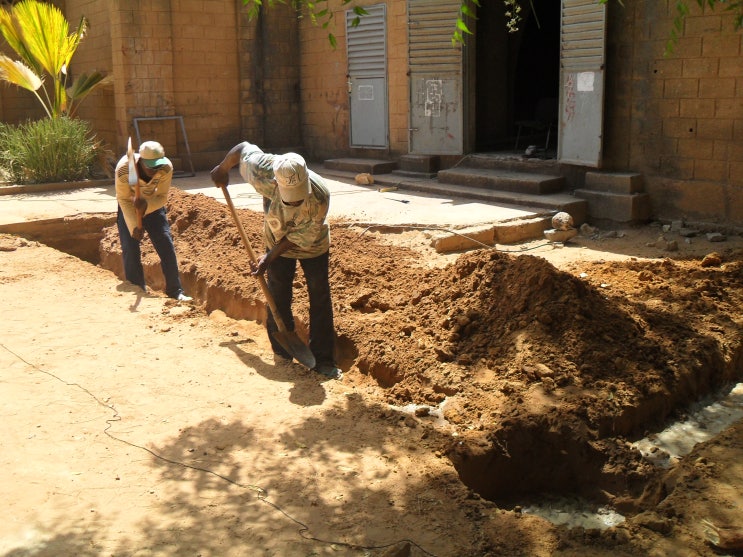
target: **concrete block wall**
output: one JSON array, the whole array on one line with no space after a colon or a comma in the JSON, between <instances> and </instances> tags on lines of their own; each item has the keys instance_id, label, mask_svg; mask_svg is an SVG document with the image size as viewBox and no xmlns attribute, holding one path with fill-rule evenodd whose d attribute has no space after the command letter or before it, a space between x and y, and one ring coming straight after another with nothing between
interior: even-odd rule
<instances>
[{"instance_id":1,"label":"concrete block wall","mask_svg":"<svg viewBox=\"0 0 743 557\"><path fill-rule=\"evenodd\" d=\"M263 75L262 66L256 62L262 58L262 41L258 40L260 36L260 21L249 18L247 10L241 7L241 0L233 0L238 4L236 8L238 25L237 24L238 80L239 128L232 139L234 144L246 140L258 145L264 145L263 125L264 119L263 103L259 102L262 97L262 85ZM229 150L228 140L223 146Z\"/></svg>"},{"instance_id":2,"label":"concrete block wall","mask_svg":"<svg viewBox=\"0 0 743 557\"><path fill-rule=\"evenodd\" d=\"M631 0L623 7L610 3L608 43L605 136L605 168L630 170L644 174L646 191L650 194L655 217L666 220L683 219L691 221L743 225L743 68L740 31L734 30L734 16L723 9L700 8L695 2L688 2L691 9L678 40L670 54L665 54L675 14L675 1Z\"/></svg>"},{"instance_id":3,"label":"concrete block wall","mask_svg":"<svg viewBox=\"0 0 743 557\"><path fill-rule=\"evenodd\" d=\"M410 88L408 74L408 23L407 2L393 0L387 3L387 31L389 109L390 147L391 158L397 158L408 153L409 143L409 126Z\"/></svg>"},{"instance_id":4,"label":"concrete block wall","mask_svg":"<svg viewBox=\"0 0 743 557\"><path fill-rule=\"evenodd\" d=\"M197 168L207 168L222 157L229 147L241 139L240 80L238 69L238 5L242 6L240 0L213 1L201 0L157 0L146 2L139 0L104 2L97 0L67 0L65 15L72 26L83 14L90 20L90 33L80 45L73 60L73 71L101 70L114 75L114 85L91 95L81 104L79 116L90 121L99 137L105 141L117 156L123 154L130 135L137 147L133 118L183 116L193 164ZM139 122L141 140L156 139L162 143L178 168L187 169L185 139L177 119Z\"/></svg>"},{"instance_id":5,"label":"concrete block wall","mask_svg":"<svg viewBox=\"0 0 743 557\"><path fill-rule=\"evenodd\" d=\"M298 15L290 4L277 4L264 10L259 19L260 34L256 37L255 46L262 55L252 66L262 72L261 93L255 100L255 104L262 106L263 114L262 125L264 140L260 146L269 152L302 151L302 112L300 92L301 87L300 80L301 48L300 50Z\"/></svg>"},{"instance_id":6,"label":"concrete block wall","mask_svg":"<svg viewBox=\"0 0 743 557\"><path fill-rule=\"evenodd\" d=\"M302 131L308 158L317 161L333 156L348 155L350 131L348 86L346 77L347 73L345 14L345 9L339 0L330 0L327 7L332 11L333 17L328 27L324 29L304 20L300 26L300 48L302 53L301 76ZM337 41L334 49L329 39L331 33Z\"/></svg>"},{"instance_id":7,"label":"concrete block wall","mask_svg":"<svg viewBox=\"0 0 743 557\"><path fill-rule=\"evenodd\" d=\"M196 168L210 168L223 157L227 149L240 140L241 131L238 62L238 21L236 3L204 0L171 0L170 4L172 35L172 57L173 111L183 116L190 147ZM183 146L178 143L179 152Z\"/></svg>"},{"instance_id":8,"label":"concrete block wall","mask_svg":"<svg viewBox=\"0 0 743 557\"><path fill-rule=\"evenodd\" d=\"M94 131L108 146L117 159L124 152L128 136L137 139L132 119L183 116L193 164L198 169L209 169L237 142L248 139L270 150L300 150L303 142L299 50L297 14L290 5L283 4L264 10L260 17L250 21L243 0L67 0L58 3L73 29L83 14L90 20L90 31L79 47L72 62L72 72L106 71L114 76L114 85L89 96L80 107L79 116L91 122ZM167 155L186 170L184 137L177 119L139 122L141 140L156 139L165 145ZM0 99L0 119L14 124L25 116L43 117L43 111L32 94L15 88Z\"/></svg>"},{"instance_id":9,"label":"concrete block wall","mask_svg":"<svg viewBox=\"0 0 743 557\"><path fill-rule=\"evenodd\" d=\"M68 0L64 13L71 30L76 29L80 21L81 17L85 16L89 22L88 33L78 47L71 61L71 76L75 77L83 73L89 74L96 71L110 75L113 68L110 11L107 3L94 0ZM114 158L123 154L118 145L118 136L116 122L114 116L114 85L98 88L78 105L77 116L93 124L95 134L108 145Z\"/></svg>"},{"instance_id":10,"label":"concrete block wall","mask_svg":"<svg viewBox=\"0 0 743 557\"><path fill-rule=\"evenodd\" d=\"M13 125L40 118L45 116L44 110L36 97L31 92L4 82L0 84L0 121ZM0 48L0 52L14 60L19 60L19 58L4 42Z\"/></svg>"}]
</instances>

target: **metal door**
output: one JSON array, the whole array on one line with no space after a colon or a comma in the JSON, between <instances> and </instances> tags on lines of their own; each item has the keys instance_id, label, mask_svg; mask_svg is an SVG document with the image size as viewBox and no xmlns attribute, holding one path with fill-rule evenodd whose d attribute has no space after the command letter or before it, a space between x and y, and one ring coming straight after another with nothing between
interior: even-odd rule
<instances>
[{"instance_id":1,"label":"metal door","mask_svg":"<svg viewBox=\"0 0 743 557\"><path fill-rule=\"evenodd\" d=\"M408 0L409 58L411 96L410 109L409 152L417 154L463 154L462 51L461 45L452 45L452 37L460 6L460 0Z\"/></svg>"},{"instance_id":2,"label":"metal door","mask_svg":"<svg viewBox=\"0 0 743 557\"><path fill-rule=\"evenodd\" d=\"M562 0L560 55L561 68L560 75L560 120L558 150L558 159L563 162L595 167L601 166L602 151L605 55L606 6L594 0Z\"/></svg>"},{"instance_id":3,"label":"metal door","mask_svg":"<svg viewBox=\"0 0 743 557\"><path fill-rule=\"evenodd\" d=\"M351 147L386 148L389 144L386 51L386 35L385 4L363 8L369 13L361 17L358 26L351 25L357 15L351 10L346 11L347 50L348 68L348 89L350 100L350 143Z\"/></svg>"}]
</instances>

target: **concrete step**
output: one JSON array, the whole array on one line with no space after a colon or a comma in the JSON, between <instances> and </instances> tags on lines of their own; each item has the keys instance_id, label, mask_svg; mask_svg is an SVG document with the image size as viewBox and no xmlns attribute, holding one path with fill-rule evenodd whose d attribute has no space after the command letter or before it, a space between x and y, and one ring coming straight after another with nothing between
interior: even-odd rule
<instances>
[{"instance_id":1,"label":"concrete step","mask_svg":"<svg viewBox=\"0 0 743 557\"><path fill-rule=\"evenodd\" d=\"M489 189L476 186L446 183L426 180L411 180L396 183L402 189L431 193L442 196L453 196L518 207L537 213L554 213L562 211L569 213L573 218L576 227L586 222L588 205L586 200L578 198L566 193L538 194L538 195L519 192Z\"/></svg>"},{"instance_id":2,"label":"concrete step","mask_svg":"<svg viewBox=\"0 0 743 557\"><path fill-rule=\"evenodd\" d=\"M588 212L592 220L609 220L622 223L644 223L651 219L651 207L650 196L645 193L621 194L603 191L596 191L585 189L578 189L573 192L575 196L587 202Z\"/></svg>"},{"instance_id":3,"label":"concrete step","mask_svg":"<svg viewBox=\"0 0 743 557\"><path fill-rule=\"evenodd\" d=\"M447 184L454 184L487 189L538 195L561 192L565 187L564 177L545 174L519 171L497 168L477 168L460 166L440 171L438 175L438 181Z\"/></svg>"},{"instance_id":4,"label":"concrete step","mask_svg":"<svg viewBox=\"0 0 743 557\"><path fill-rule=\"evenodd\" d=\"M519 192L511 192L464 185L442 183L434 179L408 178L401 176L396 173L374 175L374 187L396 187L402 190L421 192L446 197L457 197L518 208L538 214L550 215L562 211L568 212L573 218L575 226L579 226L587 220L587 202L564 192L549 194L536 195ZM354 181L354 173L340 170L326 169L322 174L326 177Z\"/></svg>"},{"instance_id":5,"label":"concrete step","mask_svg":"<svg viewBox=\"0 0 743 557\"><path fill-rule=\"evenodd\" d=\"M440 166L440 157L435 155L427 155L407 154L401 156L399 162L399 169L403 171L421 173L426 174L439 172Z\"/></svg>"},{"instance_id":6,"label":"concrete step","mask_svg":"<svg viewBox=\"0 0 743 557\"><path fill-rule=\"evenodd\" d=\"M440 168L440 157L435 155L426 155L408 154L400 157L399 164L399 168L393 171L393 174L406 177L435 178Z\"/></svg>"},{"instance_id":7,"label":"concrete step","mask_svg":"<svg viewBox=\"0 0 743 557\"><path fill-rule=\"evenodd\" d=\"M467 155L457 166L461 166L488 169L503 169L507 170L528 172L558 176L563 175L565 166L554 159L530 158L524 157L522 152L501 152L497 153L479 153Z\"/></svg>"},{"instance_id":8,"label":"concrete step","mask_svg":"<svg viewBox=\"0 0 743 557\"><path fill-rule=\"evenodd\" d=\"M644 184L642 174L619 172L610 172L590 171L585 174L585 180L584 189L599 192L608 192L618 194L634 194L644 192Z\"/></svg>"},{"instance_id":9,"label":"concrete step","mask_svg":"<svg viewBox=\"0 0 743 557\"><path fill-rule=\"evenodd\" d=\"M376 159L348 158L341 158L337 159L329 159L324 161L323 166L328 169L359 173L368 173L372 175L389 173L396 169L399 164L395 161Z\"/></svg>"}]
</instances>

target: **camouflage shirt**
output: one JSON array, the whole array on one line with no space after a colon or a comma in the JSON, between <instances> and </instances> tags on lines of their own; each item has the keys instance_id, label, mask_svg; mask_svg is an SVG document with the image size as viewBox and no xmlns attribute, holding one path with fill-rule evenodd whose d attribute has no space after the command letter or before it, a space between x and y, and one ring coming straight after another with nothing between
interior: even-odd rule
<instances>
[{"instance_id":1,"label":"camouflage shirt","mask_svg":"<svg viewBox=\"0 0 743 557\"><path fill-rule=\"evenodd\" d=\"M298 247L283 252L282 257L301 259L316 257L328 251L330 239L329 227L325 222L329 208L330 194L321 176L308 169L311 186L311 193L301 205L295 207L284 204L281 199L278 187L274 179L273 162L277 155L264 153L258 146L247 143L242 151L239 168L240 174L245 181L253 186L257 192L270 201L266 210L264 221L264 240L267 248L272 249L284 236Z\"/></svg>"}]
</instances>

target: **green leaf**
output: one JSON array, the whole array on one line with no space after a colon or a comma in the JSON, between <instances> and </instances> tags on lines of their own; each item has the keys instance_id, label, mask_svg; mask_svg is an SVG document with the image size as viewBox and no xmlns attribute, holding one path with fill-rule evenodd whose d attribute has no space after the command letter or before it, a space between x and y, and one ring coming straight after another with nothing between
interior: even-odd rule
<instances>
[{"instance_id":1,"label":"green leaf","mask_svg":"<svg viewBox=\"0 0 743 557\"><path fill-rule=\"evenodd\" d=\"M472 34L472 33L464 22L461 18L457 18L456 25L457 29L467 34Z\"/></svg>"},{"instance_id":2,"label":"green leaf","mask_svg":"<svg viewBox=\"0 0 743 557\"><path fill-rule=\"evenodd\" d=\"M85 73L81 74L73 83L69 90L67 90L67 95L70 101L70 108L68 112L68 116L74 116L77 105L93 91L101 87L113 84L113 75L105 75L101 72L95 71L89 75Z\"/></svg>"},{"instance_id":3,"label":"green leaf","mask_svg":"<svg viewBox=\"0 0 743 557\"><path fill-rule=\"evenodd\" d=\"M4 55L0 54L0 79L30 91L36 91L42 86L43 81L32 69L28 67L20 61L15 61Z\"/></svg>"}]
</instances>

